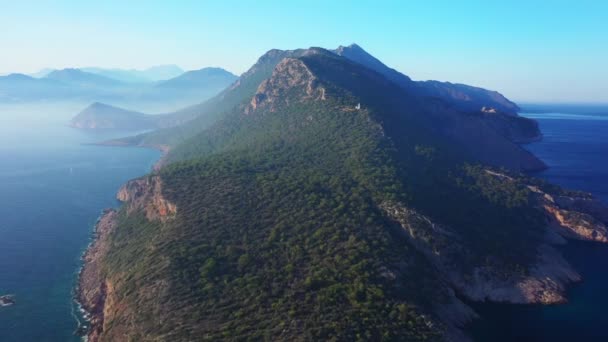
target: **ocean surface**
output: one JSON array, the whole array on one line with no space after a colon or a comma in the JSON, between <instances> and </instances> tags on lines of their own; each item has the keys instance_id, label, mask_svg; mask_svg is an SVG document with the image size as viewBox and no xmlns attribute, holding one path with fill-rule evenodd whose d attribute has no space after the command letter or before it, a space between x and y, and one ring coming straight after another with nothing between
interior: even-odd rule
<instances>
[{"instance_id":1,"label":"ocean surface","mask_svg":"<svg viewBox=\"0 0 608 342\"><path fill-rule=\"evenodd\" d=\"M583 283L575 285L568 291L569 303L555 306L484 304L474 306L483 318L474 322L471 327L471 331L476 341L608 341L608 246L596 243L571 241L562 250L566 258L583 276ZM608 109L570 106L567 112L521 114L537 120L545 138L540 142L527 145L526 148L545 161L549 169L535 175L564 187L590 192L608 204Z\"/></svg>"},{"instance_id":2,"label":"ocean surface","mask_svg":"<svg viewBox=\"0 0 608 342\"><path fill-rule=\"evenodd\" d=\"M156 151L147 149L93 146L84 144L129 134L125 132L101 133L89 133L67 127L68 120L86 105L82 103L22 105L0 105L0 295L13 294L17 304L9 307L0 307L0 342L80 341L74 333L78 325L76 307L72 299L72 295L81 255L89 243L95 222L104 208L118 206L114 193L125 181L147 173L160 154Z\"/></svg>"}]
</instances>

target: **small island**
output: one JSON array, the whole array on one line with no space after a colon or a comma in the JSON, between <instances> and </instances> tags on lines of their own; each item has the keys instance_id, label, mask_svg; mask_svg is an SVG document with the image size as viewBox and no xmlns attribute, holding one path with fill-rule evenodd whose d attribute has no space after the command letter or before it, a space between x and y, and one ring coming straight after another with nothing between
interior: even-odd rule
<instances>
[{"instance_id":1,"label":"small island","mask_svg":"<svg viewBox=\"0 0 608 342\"><path fill-rule=\"evenodd\" d=\"M12 295L2 295L4 296L0 296L0 306L4 307L6 306L10 306L15 304L15 302Z\"/></svg>"}]
</instances>

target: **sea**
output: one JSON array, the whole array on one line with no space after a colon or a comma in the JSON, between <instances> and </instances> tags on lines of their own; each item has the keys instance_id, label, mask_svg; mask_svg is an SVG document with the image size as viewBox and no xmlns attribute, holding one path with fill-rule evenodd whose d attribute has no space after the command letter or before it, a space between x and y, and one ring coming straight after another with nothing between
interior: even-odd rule
<instances>
[{"instance_id":1,"label":"sea","mask_svg":"<svg viewBox=\"0 0 608 342\"><path fill-rule=\"evenodd\" d=\"M473 322L469 329L476 341L608 341L608 249L608 245L590 242L570 241L565 247L560 248L567 259L583 277L583 282L573 286L568 290L568 304L546 306L534 305L478 304L473 306L482 318ZM544 136L542 141L524 146L539 157L549 166L547 170L533 175L567 188L588 191L608 205L608 106L570 106L553 106L547 113L522 113L521 115L537 120ZM543 111L543 106L529 106L536 111Z\"/></svg>"},{"instance_id":2,"label":"sea","mask_svg":"<svg viewBox=\"0 0 608 342\"><path fill-rule=\"evenodd\" d=\"M0 104L0 295L10 294L14 296L15 305L0 308L0 342L81 341L80 337L74 334L78 327L81 317L73 300L73 293L82 254L91 240L94 225L104 208L119 206L114 194L125 181L148 173L159 156L159 151L140 148L110 147L90 145L96 142L127 135L134 132L89 132L67 127L70 118L85 107L87 103Z\"/></svg>"}]
</instances>

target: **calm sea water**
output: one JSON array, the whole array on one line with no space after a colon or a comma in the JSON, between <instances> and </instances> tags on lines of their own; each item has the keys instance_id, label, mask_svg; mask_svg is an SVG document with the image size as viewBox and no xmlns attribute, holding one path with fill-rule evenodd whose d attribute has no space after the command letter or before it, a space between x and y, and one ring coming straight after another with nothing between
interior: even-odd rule
<instances>
[{"instance_id":1,"label":"calm sea water","mask_svg":"<svg viewBox=\"0 0 608 342\"><path fill-rule=\"evenodd\" d=\"M562 249L565 256L584 278L584 282L572 287L568 292L569 303L563 305L547 306L538 306L487 304L474 306L483 318L472 325L471 330L476 340L481 341L608 341L608 260L608 245L580 242L570 242ZM574 114L557 113L539 114L522 114L539 121L544 137L542 142L531 144L526 147L549 165L549 169L536 175L564 187L591 192L608 204L608 110L577 110L574 106L571 110ZM593 112L594 114L577 114Z\"/></svg>"},{"instance_id":2,"label":"calm sea water","mask_svg":"<svg viewBox=\"0 0 608 342\"><path fill-rule=\"evenodd\" d=\"M94 224L103 209L117 205L114 195L119 186L127 180L147 173L160 154L155 151L146 149L92 146L84 144L127 134L121 132L93 134L65 127L70 118L86 104L47 104L41 105L0 106L0 294L14 294L17 304L10 307L0 307L0 341L20 342L39 341L79 341L73 333L77 327L72 296L76 273L80 265L80 257L89 242Z\"/></svg>"}]
</instances>

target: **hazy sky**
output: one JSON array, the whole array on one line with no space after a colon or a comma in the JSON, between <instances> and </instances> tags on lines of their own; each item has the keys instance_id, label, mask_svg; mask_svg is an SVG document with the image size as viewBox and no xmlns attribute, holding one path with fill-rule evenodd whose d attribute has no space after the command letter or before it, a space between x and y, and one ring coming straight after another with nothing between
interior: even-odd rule
<instances>
[{"instance_id":1,"label":"hazy sky","mask_svg":"<svg viewBox=\"0 0 608 342\"><path fill-rule=\"evenodd\" d=\"M141 68L161 64L176 64L186 69L194 69L206 66L220 66L238 74L246 70L261 54L272 48L287 49L314 46L334 48L341 44L357 43L389 65L417 80L430 79L465 83L495 89L517 101L608 102L608 0L573 0L445 1L335 1L331 0L279 1L155 1L151 0L59 1L0 0L0 73L33 72L46 67L54 68L91 66Z\"/></svg>"}]
</instances>

